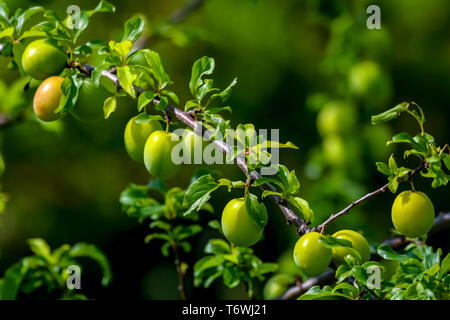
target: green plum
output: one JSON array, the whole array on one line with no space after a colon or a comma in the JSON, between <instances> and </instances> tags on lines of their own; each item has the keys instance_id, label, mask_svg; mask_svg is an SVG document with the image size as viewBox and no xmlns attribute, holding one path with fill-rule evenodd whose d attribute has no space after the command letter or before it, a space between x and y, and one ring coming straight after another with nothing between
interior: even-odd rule
<instances>
[{"instance_id":1,"label":"green plum","mask_svg":"<svg viewBox=\"0 0 450 320\"><path fill-rule=\"evenodd\" d=\"M228 240L237 246L248 247L258 242L262 235L263 230L252 218L249 214L246 207L244 198L237 198L228 202L223 211L221 221L223 233Z\"/></svg>"},{"instance_id":2,"label":"green plum","mask_svg":"<svg viewBox=\"0 0 450 320\"><path fill-rule=\"evenodd\" d=\"M44 39L40 39L32 42L27 46L22 56L22 65L25 72L33 78L39 80L43 80L51 76L58 75L63 71L67 64L68 56L62 49L50 44L48 40Z\"/></svg>"},{"instance_id":3,"label":"green plum","mask_svg":"<svg viewBox=\"0 0 450 320\"><path fill-rule=\"evenodd\" d=\"M144 162L144 149L146 142L148 138L153 132L158 130L162 130L162 127L159 121L155 120L145 122L141 123L137 123L136 120L137 116L133 116L128 122L125 129L124 136L124 142L126 150L129 155L134 161L142 163Z\"/></svg>"},{"instance_id":4,"label":"green plum","mask_svg":"<svg viewBox=\"0 0 450 320\"><path fill-rule=\"evenodd\" d=\"M174 163L172 159L172 150L178 143L179 137L172 133L167 133L162 130L157 130L150 134L146 142L144 149L144 163L149 173L156 178L163 179L167 179L175 175L180 168L179 164Z\"/></svg>"}]
</instances>

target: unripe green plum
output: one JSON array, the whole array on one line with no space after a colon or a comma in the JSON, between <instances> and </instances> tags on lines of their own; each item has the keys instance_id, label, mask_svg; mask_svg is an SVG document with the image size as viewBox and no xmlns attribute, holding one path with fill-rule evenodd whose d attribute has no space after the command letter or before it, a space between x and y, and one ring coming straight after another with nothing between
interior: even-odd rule
<instances>
[{"instance_id":1,"label":"unripe green plum","mask_svg":"<svg viewBox=\"0 0 450 320\"><path fill-rule=\"evenodd\" d=\"M27 46L22 56L22 65L25 72L32 77L38 80L43 80L51 76L60 74L64 69L67 64L68 57L63 50L52 45L45 39L40 39L32 42Z\"/></svg>"},{"instance_id":2,"label":"unripe green plum","mask_svg":"<svg viewBox=\"0 0 450 320\"><path fill-rule=\"evenodd\" d=\"M33 101L33 107L34 111L38 118L42 120L47 122L54 121L62 117L62 113L55 113L55 110L58 108L62 95L61 85L64 80L64 78L57 76L50 77L42 82L35 93Z\"/></svg>"},{"instance_id":3,"label":"unripe green plum","mask_svg":"<svg viewBox=\"0 0 450 320\"><path fill-rule=\"evenodd\" d=\"M179 165L174 163L172 159L172 150L178 143L178 138L172 133L167 133L162 130L156 130L147 139L144 149L144 163L149 173L156 178L163 179L168 179L176 174L180 167Z\"/></svg>"},{"instance_id":4,"label":"unripe green plum","mask_svg":"<svg viewBox=\"0 0 450 320\"><path fill-rule=\"evenodd\" d=\"M270 300L275 299L285 293L289 286L294 284L295 280L293 276L288 275L284 274L276 274L270 278L266 283L263 290L263 296L265 300Z\"/></svg>"},{"instance_id":5,"label":"unripe green plum","mask_svg":"<svg viewBox=\"0 0 450 320\"><path fill-rule=\"evenodd\" d=\"M201 164L203 157L203 150L207 142L200 136L194 133L192 130L186 129L183 133L182 137L183 145L183 150L184 154L183 155L186 164L188 160L190 164Z\"/></svg>"},{"instance_id":6,"label":"unripe green plum","mask_svg":"<svg viewBox=\"0 0 450 320\"><path fill-rule=\"evenodd\" d=\"M222 229L226 238L236 246L244 247L248 247L258 242L262 235L263 229L252 219L247 210L244 198L237 198L228 202L223 211L221 221Z\"/></svg>"},{"instance_id":7,"label":"unripe green plum","mask_svg":"<svg viewBox=\"0 0 450 320\"><path fill-rule=\"evenodd\" d=\"M125 129L124 136L124 142L127 152L132 159L137 162L144 163L144 149L146 142L148 138L153 132L158 130L162 130L162 127L159 121L155 120L150 121L142 123L137 123L136 120L137 116L133 116L128 122Z\"/></svg>"},{"instance_id":8,"label":"unripe green plum","mask_svg":"<svg viewBox=\"0 0 450 320\"><path fill-rule=\"evenodd\" d=\"M319 241L321 234L317 232L310 232L303 235L297 242L294 249L294 260L298 267L300 267L304 272L310 276L315 276L324 272L327 270L332 258L332 250L322 245Z\"/></svg>"},{"instance_id":9,"label":"unripe green plum","mask_svg":"<svg viewBox=\"0 0 450 320\"><path fill-rule=\"evenodd\" d=\"M339 135L332 134L324 137L322 144L323 150L324 155L328 162L333 165L339 166L344 164L347 158L347 154L346 147L343 140Z\"/></svg>"},{"instance_id":10,"label":"unripe green plum","mask_svg":"<svg viewBox=\"0 0 450 320\"><path fill-rule=\"evenodd\" d=\"M393 204L391 213L392 217L392 221L397 231L398 231L403 235L407 237L413 238L421 236L427 233L431 228L434 222L435 213L433 204L427 195L421 192L415 191L404 191L397 196Z\"/></svg>"},{"instance_id":11,"label":"unripe green plum","mask_svg":"<svg viewBox=\"0 0 450 320\"><path fill-rule=\"evenodd\" d=\"M323 135L334 134L338 133L347 132L352 128L355 123L356 118L355 107L342 101L330 101L321 109L318 115L317 121L317 125L319 132Z\"/></svg>"},{"instance_id":12,"label":"unripe green plum","mask_svg":"<svg viewBox=\"0 0 450 320\"><path fill-rule=\"evenodd\" d=\"M360 234L352 230L341 230L333 234L333 237L350 241L352 244L352 248L356 250L360 254L361 258L358 262L362 264L370 259L370 248L369 244L365 238ZM352 256L358 260L356 256L352 253L350 249L345 247L337 247L332 249L333 260L338 264L345 264L345 258L348 254Z\"/></svg>"},{"instance_id":13,"label":"unripe green plum","mask_svg":"<svg viewBox=\"0 0 450 320\"><path fill-rule=\"evenodd\" d=\"M366 98L372 104L380 104L387 101L391 93L391 87L390 80L388 77L378 64L372 61L364 61L352 67L349 73L349 79L348 77L350 91L357 96Z\"/></svg>"},{"instance_id":14,"label":"unripe green plum","mask_svg":"<svg viewBox=\"0 0 450 320\"><path fill-rule=\"evenodd\" d=\"M278 271L280 273L290 275L299 275L300 273L299 269L295 263L293 257L292 252L291 250L287 250L278 258L277 262L279 266Z\"/></svg>"},{"instance_id":15,"label":"unripe green plum","mask_svg":"<svg viewBox=\"0 0 450 320\"><path fill-rule=\"evenodd\" d=\"M83 79L81 86L79 90L78 97L77 101L74 107L71 111L72 116L76 119L83 122L94 122L99 120L103 118L104 116L103 106L104 102L108 97L108 93L101 87L97 87L91 78Z\"/></svg>"}]
</instances>

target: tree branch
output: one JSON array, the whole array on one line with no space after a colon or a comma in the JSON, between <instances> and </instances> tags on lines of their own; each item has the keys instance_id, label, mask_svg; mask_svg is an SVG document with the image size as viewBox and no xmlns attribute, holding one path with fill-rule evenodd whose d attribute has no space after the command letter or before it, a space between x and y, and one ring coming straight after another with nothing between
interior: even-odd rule
<instances>
[{"instance_id":1,"label":"tree branch","mask_svg":"<svg viewBox=\"0 0 450 320\"><path fill-rule=\"evenodd\" d=\"M163 111L172 117L177 119L192 129L197 134L201 136L205 140L209 141L220 151L225 154L229 154L232 150L230 146L223 141L219 140L211 140L213 133L204 127L201 122L195 120L191 113L179 109L169 104ZM298 234L303 234L310 231L306 222L299 217L290 207L286 202L282 201L281 197L274 195L270 197L280 208L285 217L288 224L294 224ZM248 179L250 174L246 162L245 157L241 156L236 157L236 162L238 166ZM110 79L116 86L117 90L122 89L117 76L109 70L105 70L101 74ZM95 67L85 64L79 66L80 71L90 76ZM276 189L271 183L267 183L261 186L262 188L267 190L276 191ZM256 180L262 176L256 171L251 172L251 179ZM145 90L134 85L137 95L142 94ZM153 104L157 104L160 102L157 98L152 101Z\"/></svg>"},{"instance_id":2,"label":"tree branch","mask_svg":"<svg viewBox=\"0 0 450 320\"><path fill-rule=\"evenodd\" d=\"M346 214L353 208L366 200L371 198L380 193L384 193L388 189L389 185L388 183L381 187L367 194L359 199L354 201L342 210L337 213L333 214L324 222L318 226L313 229L313 231L318 231L323 232L327 225L333 221ZM414 176L417 173L423 168L424 168L426 164L424 161L421 165L410 172L406 180L399 180L399 182L410 181Z\"/></svg>"},{"instance_id":3,"label":"tree branch","mask_svg":"<svg viewBox=\"0 0 450 320\"><path fill-rule=\"evenodd\" d=\"M292 300L296 299L314 286L319 285L321 286L335 282L335 270L330 269L325 272L298 285L290 287L285 293L278 298L282 300ZM432 227L428 234L431 235L445 229L450 228L450 212L439 214L435 219ZM394 249L398 249L412 241L404 237L395 237L382 242L390 246Z\"/></svg>"}]
</instances>

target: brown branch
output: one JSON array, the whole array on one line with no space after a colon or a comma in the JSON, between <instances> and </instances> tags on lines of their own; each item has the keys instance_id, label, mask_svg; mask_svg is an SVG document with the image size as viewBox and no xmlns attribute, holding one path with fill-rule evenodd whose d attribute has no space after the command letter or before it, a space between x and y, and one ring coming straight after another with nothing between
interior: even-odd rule
<instances>
[{"instance_id":1,"label":"brown branch","mask_svg":"<svg viewBox=\"0 0 450 320\"><path fill-rule=\"evenodd\" d=\"M312 230L317 231L323 232L327 225L342 216L346 214L353 208L366 200L371 198L380 193L384 193L388 189L389 185L388 183L381 187L365 195L359 199L354 201L342 210L337 213L333 214L324 222ZM398 180L400 182L411 181L415 174L419 172L423 168L425 167L426 163L424 162L418 167L411 171L406 179Z\"/></svg>"},{"instance_id":2,"label":"brown branch","mask_svg":"<svg viewBox=\"0 0 450 320\"><path fill-rule=\"evenodd\" d=\"M318 285L322 286L331 283L335 281L335 271L330 269L325 272L298 285L290 287L284 294L279 297L279 299L286 300L292 300L296 299L300 296L305 293L314 286ZM437 233L437 232L450 227L450 212L439 214L435 219L432 227L428 234L431 235ZM412 241L404 237L395 237L382 242L386 244L395 249L400 248Z\"/></svg>"},{"instance_id":3,"label":"brown branch","mask_svg":"<svg viewBox=\"0 0 450 320\"><path fill-rule=\"evenodd\" d=\"M201 122L196 121L192 113L186 112L171 105L168 105L163 111L173 118L176 118L189 127L197 134L201 136L204 140L211 141L213 133L204 127ZM310 231L305 221L303 220L291 209L289 205L278 196L272 194L271 198L280 208L284 215L288 224L294 224L298 234L303 234ZM211 143L220 151L225 154L229 154L232 150L230 146L221 140L213 140ZM241 155L235 158L238 166L248 179L250 175L245 158ZM102 72L102 75L112 80L118 90L122 89L117 76L117 75L107 70ZM79 67L80 71L90 76L95 67L85 64ZM261 186L262 188L267 190L276 191L276 189L271 183L267 183ZM256 180L262 176L257 171L253 171L251 174L252 179ZM134 87L138 96L144 92L145 90L139 87L135 86ZM159 103L159 99L155 98L152 102L155 105Z\"/></svg>"}]
</instances>

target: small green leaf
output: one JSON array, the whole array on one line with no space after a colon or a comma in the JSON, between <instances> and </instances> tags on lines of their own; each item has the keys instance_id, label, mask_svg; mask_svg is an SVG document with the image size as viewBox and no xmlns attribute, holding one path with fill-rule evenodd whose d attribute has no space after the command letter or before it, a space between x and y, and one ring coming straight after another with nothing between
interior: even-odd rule
<instances>
[{"instance_id":1,"label":"small green leaf","mask_svg":"<svg viewBox=\"0 0 450 320\"><path fill-rule=\"evenodd\" d=\"M377 253L383 258L389 260L402 260L407 259L410 257L404 254L400 254L394 251L391 247L386 244L382 244L377 247Z\"/></svg>"},{"instance_id":2,"label":"small green leaf","mask_svg":"<svg viewBox=\"0 0 450 320\"><path fill-rule=\"evenodd\" d=\"M144 107L153 101L156 95L156 93L152 91L145 91L139 96L138 103L138 111L141 112Z\"/></svg>"},{"instance_id":3,"label":"small green leaf","mask_svg":"<svg viewBox=\"0 0 450 320\"><path fill-rule=\"evenodd\" d=\"M200 177L188 187L184 196L183 201L183 207L188 208L184 215L188 215L194 211L200 210L203 206L209 199L211 193L217 189L219 185L211 175L212 174L208 174Z\"/></svg>"},{"instance_id":4,"label":"small green leaf","mask_svg":"<svg viewBox=\"0 0 450 320\"><path fill-rule=\"evenodd\" d=\"M372 124L377 124L389 121L399 117L402 112L406 111L409 104L410 103L404 102L380 114L371 117L371 120Z\"/></svg>"},{"instance_id":5,"label":"small green leaf","mask_svg":"<svg viewBox=\"0 0 450 320\"><path fill-rule=\"evenodd\" d=\"M192 69L191 78L189 83L189 87L190 91L195 98L199 101L200 97L198 90L203 84L203 80L202 78L206 75L212 74L214 70L215 64L214 59L205 56L194 62Z\"/></svg>"},{"instance_id":6,"label":"small green leaf","mask_svg":"<svg viewBox=\"0 0 450 320\"><path fill-rule=\"evenodd\" d=\"M383 174L388 176L392 174L392 173L388 165L382 162L376 162L377 170Z\"/></svg>"},{"instance_id":7,"label":"small green leaf","mask_svg":"<svg viewBox=\"0 0 450 320\"><path fill-rule=\"evenodd\" d=\"M122 38L122 41L128 40L132 42L135 42L141 35L144 29L144 27L145 23L143 19L138 16L134 16L125 23L125 29L124 34Z\"/></svg>"},{"instance_id":8,"label":"small green leaf","mask_svg":"<svg viewBox=\"0 0 450 320\"><path fill-rule=\"evenodd\" d=\"M130 68L127 66L123 67L119 67L117 70L117 74L120 84L125 91L126 92L132 97L135 98L135 91L133 86L133 82L137 79L137 75L131 73Z\"/></svg>"},{"instance_id":9,"label":"small green leaf","mask_svg":"<svg viewBox=\"0 0 450 320\"><path fill-rule=\"evenodd\" d=\"M108 119L111 114L116 110L117 104L117 100L116 96L110 96L112 97L108 97L104 102L103 108L104 114L105 119Z\"/></svg>"},{"instance_id":10,"label":"small green leaf","mask_svg":"<svg viewBox=\"0 0 450 320\"><path fill-rule=\"evenodd\" d=\"M266 209L264 204L259 202L257 197L253 194L249 193L245 199L245 204L247 211L249 215L252 219L260 228L264 228L267 223L268 217Z\"/></svg>"}]
</instances>

